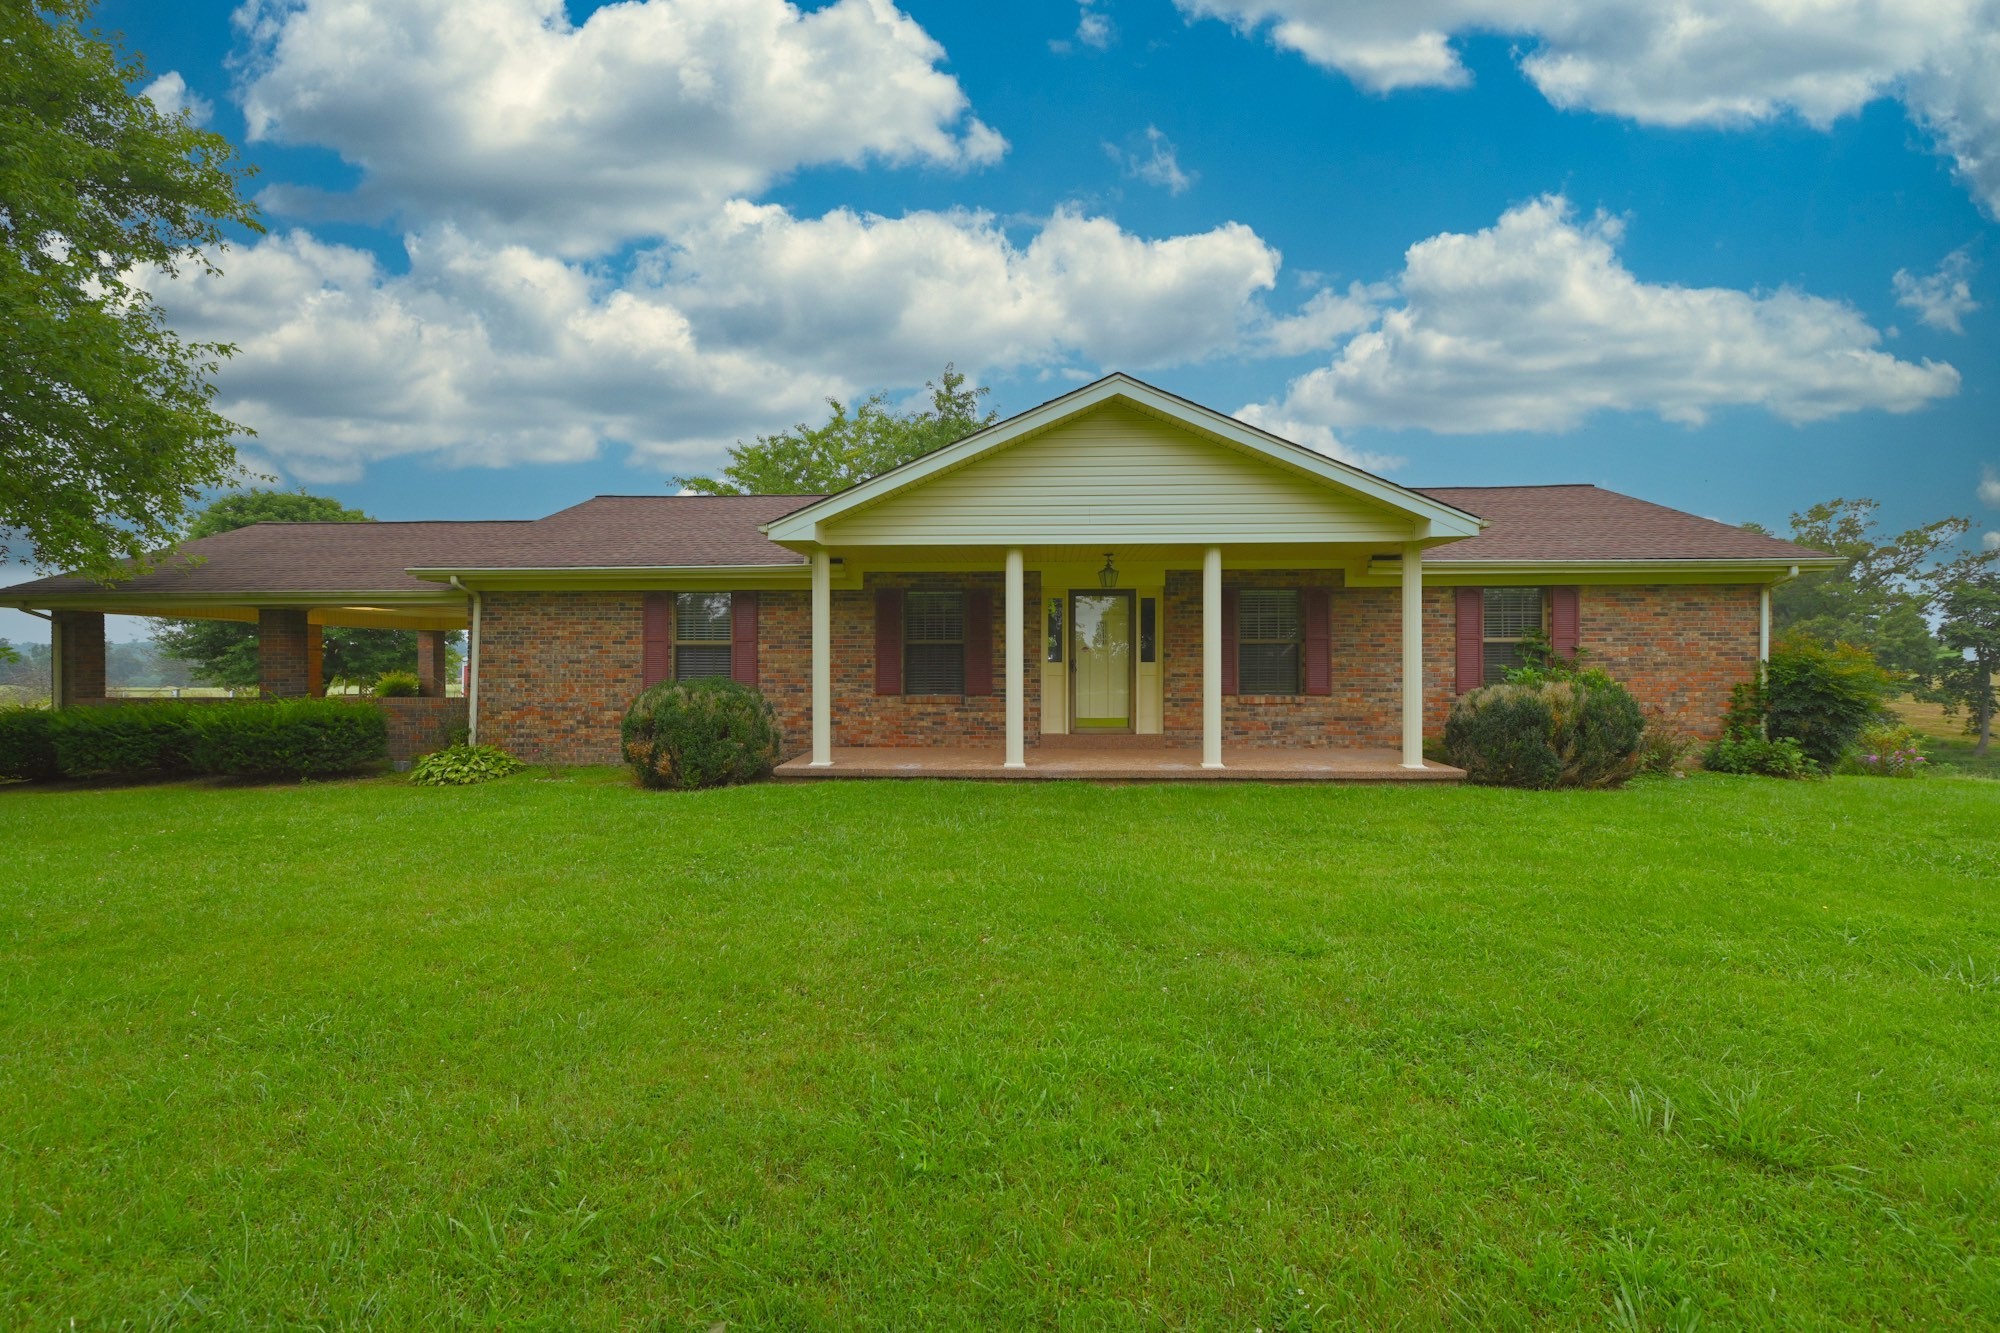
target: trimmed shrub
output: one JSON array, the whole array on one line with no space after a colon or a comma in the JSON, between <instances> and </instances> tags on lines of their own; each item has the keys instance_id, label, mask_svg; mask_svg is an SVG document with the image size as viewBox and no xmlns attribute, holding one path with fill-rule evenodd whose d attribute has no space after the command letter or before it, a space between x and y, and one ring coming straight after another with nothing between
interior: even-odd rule
<instances>
[{"instance_id":1,"label":"trimmed shrub","mask_svg":"<svg viewBox=\"0 0 2000 1333\"><path fill-rule=\"evenodd\" d=\"M421 679L413 672L394 670L380 673L372 688L372 694L378 698L401 697L418 697L421 692Z\"/></svg>"},{"instance_id":2,"label":"trimmed shrub","mask_svg":"<svg viewBox=\"0 0 2000 1333\"><path fill-rule=\"evenodd\" d=\"M191 719L196 707L187 704L161 703L151 704L89 706L60 709L52 715L51 732L57 763L64 775L75 778L163 776L188 772L188 751L191 740ZM208 711L231 711L231 705L218 705Z\"/></svg>"},{"instance_id":3,"label":"trimmed shrub","mask_svg":"<svg viewBox=\"0 0 2000 1333\"><path fill-rule=\"evenodd\" d=\"M1883 700L1893 681L1866 649L1843 643L1829 647L1801 635L1789 636L1773 649L1764 682L1765 733L1773 738L1789 737L1798 741L1800 747L1822 770L1831 769L1856 742L1865 727L1881 715Z\"/></svg>"},{"instance_id":4,"label":"trimmed shrub","mask_svg":"<svg viewBox=\"0 0 2000 1333\"><path fill-rule=\"evenodd\" d=\"M314 776L350 772L387 757L387 722L381 711L367 704L311 699L297 699L241 705L223 705L193 710L190 764L195 772L242 776Z\"/></svg>"},{"instance_id":5,"label":"trimmed shrub","mask_svg":"<svg viewBox=\"0 0 2000 1333\"><path fill-rule=\"evenodd\" d=\"M780 734L771 705L757 689L718 677L661 683L642 692L629 708L622 727L623 754L644 787L694 789L752 781L768 775L780 756Z\"/></svg>"},{"instance_id":6,"label":"trimmed shrub","mask_svg":"<svg viewBox=\"0 0 2000 1333\"><path fill-rule=\"evenodd\" d=\"M1448 759L1477 783L1538 789L1614 787L1626 782L1637 769L1644 720L1638 705L1626 689L1599 671L1586 671L1568 678L1488 686L1461 696L1446 721L1445 746Z\"/></svg>"},{"instance_id":7,"label":"trimmed shrub","mask_svg":"<svg viewBox=\"0 0 2000 1333\"><path fill-rule=\"evenodd\" d=\"M498 746L457 743L420 757L411 768L410 781L417 785L440 786L471 785L507 776L524 769L525 764Z\"/></svg>"},{"instance_id":8,"label":"trimmed shrub","mask_svg":"<svg viewBox=\"0 0 2000 1333\"><path fill-rule=\"evenodd\" d=\"M1703 755L1703 768L1713 772L1764 776L1789 779L1809 779L1821 776L1821 771L1806 754L1795 739L1788 737L1768 739L1760 735L1730 734L1714 742Z\"/></svg>"},{"instance_id":9,"label":"trimmed shrub","mask_svg":"<svg viewBox=\"0 0 2000 1333\"><path fill-rule=\"evenodd\" d=\"M40 708L0 707L0 777L37 781L53 779L61 775L53 740L52 711Z\"/></svg>"}]
</instances>

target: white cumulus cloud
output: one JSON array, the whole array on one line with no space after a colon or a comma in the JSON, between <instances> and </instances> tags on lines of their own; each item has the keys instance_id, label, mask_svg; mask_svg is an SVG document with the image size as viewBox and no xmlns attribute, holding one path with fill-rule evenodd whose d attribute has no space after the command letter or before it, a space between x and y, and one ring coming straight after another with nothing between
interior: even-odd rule
<instances>
[{"instance_id":1,"label":"white cumulus cloud","mask_svg":"<svg viewBox=\"0 0 2000 1333\"><path fill-rule=\"evenodd\" d=\"M161 113L170 117L186 112L194 126L206 125L212 116L213 104L192 91L179 71L167 71L146 84L140 91L140 95L150 100Z\"/></svg>"},{"instance_id":2,"label":"white cumulus cloud","mask_svg":"<svg viewBox=\"0 0 2000 1333\"><path fill-rule=\"evenodd\" d=\"M418 455L457 465L579 460L617 443L658 464L682 468L710 462L725 443L817 415L822 399L872 385L914 385L952 358L968 371L1069 364L1152 366L1201 358L1233 346L1263 318L1258 296L1272 285L1280 257L1241 225L1156 240L1134 237L1107 220L1059 210L1020 245L983 214L921 213L890 219L840 212L803 220L781 208L732 202L711 222L616 272L441 227L407 238L408 271L392 272L367 251L322 242L301 231L273 236L224 257L222 278L191 275L152 283L173 324L187 337L237 342L242 350L218 372L218 409L260 432L254 448L287 474L308 482L350 478L378 459Z\"/></svg>"},{"instance_id":3,"label":"white cumulus cloud","mask_svg":"<svg viewBox=\"0 0 2000 1333\"><path fill-rule=\"evenodd\" d=\"M1548 196L1506 211L1496 225L1473 235L1443 233L1412 246L1381 318L1348 340L1327 364L1292 381L1282 401L1250 409L1263 418L1346 426L1420 427L1452 433L1568 429L1600 410L1644 411L1695 425L1720 407L1753 406L1795 423L1869 409L1910 411L1958 390L1959 373L1946 363L1902 361L1878 349L1882 337L1851 305L1786 289L1766 293L1645 283L1624 267L1617 254L1623 224L1603 215L1579 222L1566 198Z\"/></svg>"},{"instance_id":4,"label":"white cumulus cloud","mask_svg":"<svg viewBox=\"0 0 2000 1333\"><path fill-rule=\"evenodd\" d=\"M273 186L265 200L280 211L400 216L419 227L447 221L466 232L572 254L605 253L626 239L661 236L804 165L875 162L960 169L993 162L1006 150L1003 137L973 116L958 82L938 67L946 53L923 29L885 0L842 0L805 12L782 0L635 0L598 9L579 25L568 20L563 0L249 0L237 17L247 41L243 103L251 140L321 144L361 169L361 184L351 197Z\"/></svg>"},{"instance_id":5,"label":"white cumulus cloud","mask_svg":"<svg viewBox=\"0 0 2000 1333\"><path fill-rule=\"evenodd\" d=\"M1991 467L1983 468L1977 493L1981 503L1990 508L2000 509L2000 473Z\"/></svg>"},{"instance_id":6,"label":"white cumulus cloud","mask_svg":"<svg viewBox=\"0 0 2000 1333\"><path fill-rule=\"evenodd\" d=\"M1899 306L1913 310L1924 324L1939 330L1962 334L1962 317L1981 308L1972 297L1970 283L1972 265L1967 249L1961 248L1947 256L1933 273L1920 277L1914 276L1906 270L1899 270L1893 275L1892 286Z\"/></svg>"},{"instance_id":7,"label":"white cumulus cloud","mask_svg":"<svg viewBox=\"0 0 2000 1333\"><path fill-rule=\"evenodd\" d=\"M1461 87L1471 79L1452 42L1471 33L1497 33L1521 40L1519 67L1551 103L1668 126L1748 124L1792 113L1821 128L1881 96L1900 97L1913 117L1931 130L1987 209L2000 212L2000 0L1513 0L1175 0L1190 17L1216 17L1381 93L1412 87Z\"/></svg>"}]
</instances>

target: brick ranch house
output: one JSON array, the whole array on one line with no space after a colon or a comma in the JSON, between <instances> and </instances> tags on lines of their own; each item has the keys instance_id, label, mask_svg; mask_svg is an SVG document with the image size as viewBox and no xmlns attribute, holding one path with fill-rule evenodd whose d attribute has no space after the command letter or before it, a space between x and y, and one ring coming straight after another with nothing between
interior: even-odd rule
<instances>
[{"instance_id":1,"label":"brick ranch house","mask_svg":"<svg viewBox=\"0 0 2000 1333\"><path fill-rule=\"evenodd\" d=\"M399 757L428 747L457 725L536 763L616 763L620 716L643 685L669 677L726 674L759 687L776 707L790 777L892 774L1457 778L1421 755L1457 695L1499 676L1532 632L1590 658L1703 736L1715 734L1729 692L1768 650L1770 586L1833 561L1817 552L1588 485L1408 489L1117 373L833 496L601 496L538 520L259 525L188 543L181 560L108 588L65 574L0 590L0 603L52 616L58 704L104 698L103 614L209 617L257 623L265 694L302 696L320 690L319 631L330 624L418 630L424 698L386 701ZM468 697L444 698L444 635L468 630Z\"/></svg>"}]
</instances>

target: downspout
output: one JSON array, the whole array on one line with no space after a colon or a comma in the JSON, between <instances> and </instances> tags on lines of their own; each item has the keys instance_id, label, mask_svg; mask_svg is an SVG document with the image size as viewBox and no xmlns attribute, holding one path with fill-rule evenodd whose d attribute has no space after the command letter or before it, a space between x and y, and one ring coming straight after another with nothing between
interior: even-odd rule
<instances>
[{"instance_id":1,"label":"downspout","mask_svg":"<svg viewBox=\"0 0 2000 1333\"><path fill-rule=\"evenodd\" d=\"M465 587L454 574L449 580L451 586L470 597L471 610L467 663L468 744L479 744L479 695L481 622L483 601L480 593Z\"/></svg>"},{"instance_id":2,"label":"downspout","mask_svg":"<svg viewBox=\"0 0 2000 1333\"><path fill-rule=\"evenodd\" d=\"M1772 597L1772 590L1779 585L1797 578L1800 572L1798 565L1792 565L1786 575L1762 586L1760 590L1760 617L1759 662L1769 662Z\"/></svg>"}]
</instances>

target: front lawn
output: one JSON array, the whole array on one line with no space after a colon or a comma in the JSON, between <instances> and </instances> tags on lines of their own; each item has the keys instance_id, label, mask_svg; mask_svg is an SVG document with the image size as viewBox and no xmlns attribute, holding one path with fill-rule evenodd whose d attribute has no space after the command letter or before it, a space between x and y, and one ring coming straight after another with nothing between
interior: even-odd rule
<instances>
[{"instance_id":1,"label":"front lawn","mask_svg":"<svg viewBox=\"0 0 2000 1333\"><path fill-rule=\"evenodd\" d=\"M1540 795L1483 790L834 783L679 796L638 792L619 774L535 772L482 788L426 791L390 779L306 786L0 790L0 1324L25 1328L318 1326L971 1328L1657 1327L1997 1324L2000 1300L2000 783L1695 778L1606 793Z\"/></svg>"}]
</instances>

